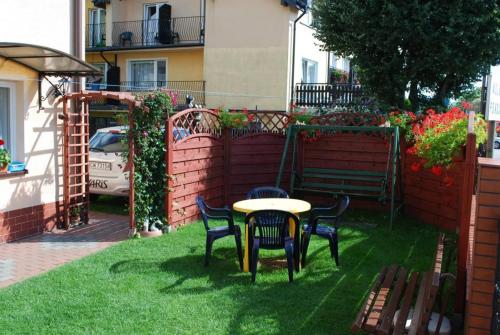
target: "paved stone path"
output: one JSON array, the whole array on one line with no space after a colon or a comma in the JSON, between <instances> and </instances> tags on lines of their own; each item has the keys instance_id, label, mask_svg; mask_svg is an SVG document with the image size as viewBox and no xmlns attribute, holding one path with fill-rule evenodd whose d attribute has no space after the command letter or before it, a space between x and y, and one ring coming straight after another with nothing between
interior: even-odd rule
<instances>
[{"instance_id":1,"label":"paved stone path","mask_svg":"<svg viewBox=\"0 0 500 335\"><path fill-rule=\"evenodd\" d=\"M4 287L50 270L58 266L101 250L127 238L128 234L128 217L110 214L91 212L89 224L70 229L69 231L59 230L5 244L0 244L0 288Z\"/></svg>"}]
</instances>

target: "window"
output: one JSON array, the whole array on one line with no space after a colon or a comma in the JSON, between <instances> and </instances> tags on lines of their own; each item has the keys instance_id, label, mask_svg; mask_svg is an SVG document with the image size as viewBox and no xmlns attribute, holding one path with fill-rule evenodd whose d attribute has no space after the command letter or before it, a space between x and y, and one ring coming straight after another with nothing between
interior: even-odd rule
<instances>
[{"instance_id":1,"label":"window","mask_svg":"<svg viewBox=\"0 0 500 335\"><path fill-rule=\"evenodd\" d=\"M307 3L307 12L305 22L308 26L312 26L313 24L314 19L312 13L313 0L308 0Z\"/></svg>"},{"instance_id":2,"label":"window","mask_svg":"<svg viewBox=\"0 0 500 335\"><path fill-rule=\"evenodd\" d=\"M12 83L0 82L0 136L5 142L4 147L10 152L13 159L15 155L15 90L15 85Z\"/></svg>"},{"instance_id":3,"label":"window","mask_svg":"<svg viewBox=\"0 0 500 335\"><path fill-rule=\"evenodd\" d=\"M107 86L107 70L108 68L107 63L92 63L90 64L100 70L103 74L103 76L101 77L87 77L86 80L86 88L89 90L105 90ZM95 83L97 84L92 84Z\"/></svg>"},{"instance_id":4,"label":"window","mask_svg":"<svg viewBox=\"0 0 500 335\"><path fill-rule=\"evenodd\" d=\"M164 60L147 60L129 61L129 73L130 85L132 90L137 89L155 89L166 86L167 76L167 60L163 59Z\"/></svg>"},{"instance_id":5,"label":"window","mask_svg":"<svg viewBox=\"0 0 500 335\"><path fill-rule=\"evenodd\" d=\"M94 8L89 11L89 32L88 30L89 36L88 35L89 42L89 47L105 47L105 30L106 32L105 23L105 10L103 9Z\"/></svg>"},{"instance_id":6,"label":"window","mask_svg":"<svg viewBox=\"0 0 500 335\"><path fill-rule=\"evenodd\" d=\"M302 82L305 83L315 83L317 82L318 70L318 63L314 61L307 59L302 59Z\"/></svg>"}]
</instances>

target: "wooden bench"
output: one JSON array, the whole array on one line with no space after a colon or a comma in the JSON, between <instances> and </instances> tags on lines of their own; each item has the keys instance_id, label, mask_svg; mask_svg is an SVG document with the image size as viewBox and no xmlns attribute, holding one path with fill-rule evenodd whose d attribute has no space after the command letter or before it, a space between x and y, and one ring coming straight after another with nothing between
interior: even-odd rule
<instances>
[{"instance_id":1,"label":"wooden bench","mask_svg":"<svg viewBox=\"0 0 500 335\"><path fill-rule=\"evenodd\" d=\"M386 186L388 177L386 172L381 172L361 170L345 170L314 168L304 168L301 174L295 173L295 180L292 182L291 193L300 192L323 194L345 194L351 196L376 198L379 202L385 202L387 198Z\"/></svg>"},{"instance_id":2,"label":"wooden bench","mask_svg":"<svg viewBox=\"0 0 500 335\"><path fill-rule=\"evenodd\" d=\"M445 239L444 234L439 234L433 269L421 274L413 271L408 278L408 270L398 265L393 265L383 268L372 287L369 295L358 314L352 326L352 332L356 333L361 330L371 334L404 334L406 322L412 305L414 305L414 310L408 334L413 335L427 334L427 327L442 281L443 258ZM394 323L394 316L399 308L397 319ZM441 312L445 313L443 307Z\"/></svg>"}]
</instances>

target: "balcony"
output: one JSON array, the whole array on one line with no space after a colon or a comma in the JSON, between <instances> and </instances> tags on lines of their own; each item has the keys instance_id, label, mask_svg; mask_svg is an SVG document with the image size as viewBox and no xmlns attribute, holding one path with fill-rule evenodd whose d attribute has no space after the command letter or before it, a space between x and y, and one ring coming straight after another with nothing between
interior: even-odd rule
<instances>
[{"instance_id":1,"label":"balcony","mask_svg":"<svg viewBox=\"0 0 500 335\"><path fill-rule=\"evenodd\" d=\"M111 41L107 41L106 28L104 24L91 24L87 25L87 41L86 43L87 51L95 51L115 49L133 49L156 48L182 47L199 46L204 45L204 17L200 16L192 17L180 17L167 20L147 20L116 22L112 23L112 32Z\"/></svg>"},{"instance_id":2,"label":"balcony","mask_svg":"<svg viewBox=\"0 0 500 335\"><path fill-rule=\"evenodd\" d=\"M205 81L125 81L120 83L120 91L125 92L134 92L138 93L158 90L161 89L168 90L178 95L178 103L183 104L187 95L191 95L193 97L196 104L205 105ZM98 82L99 83L87 83L87 90L113 90L112 85ZM99 104L103 102L98 102Z\"/></svg>"}]
</instances>

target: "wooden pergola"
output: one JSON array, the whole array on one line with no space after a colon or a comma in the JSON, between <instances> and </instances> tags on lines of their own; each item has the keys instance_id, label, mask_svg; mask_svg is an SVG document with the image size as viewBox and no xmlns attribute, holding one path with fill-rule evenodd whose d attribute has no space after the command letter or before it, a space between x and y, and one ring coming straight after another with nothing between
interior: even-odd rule
<instances>
[{"instance_id":1,"label":"wooden pergola","mask_svg":"<svg viewBox=\"0 0 500 335\"><path fill-rule=\"evenodd\" d=\"M61 99L63 103L64 130L63 135L64 189L63 194L64 214L64 228L69 229L69 214L75 207L83 211L82 220L88 224L88 216L90 199L89 192L89 169L90 165L89 150L89 105L92 100L107 99L118 101L128 106L128 123L129 129L133 129L134 122L132 112L136 107L140 107L141 103L129 92L83 91L65 94ZM129 152L128 157L129 185L129 235L133 235L135 231L134 188L134 155L135 149L132 132L129 132Z\"/></svg>"}]
</instances>

